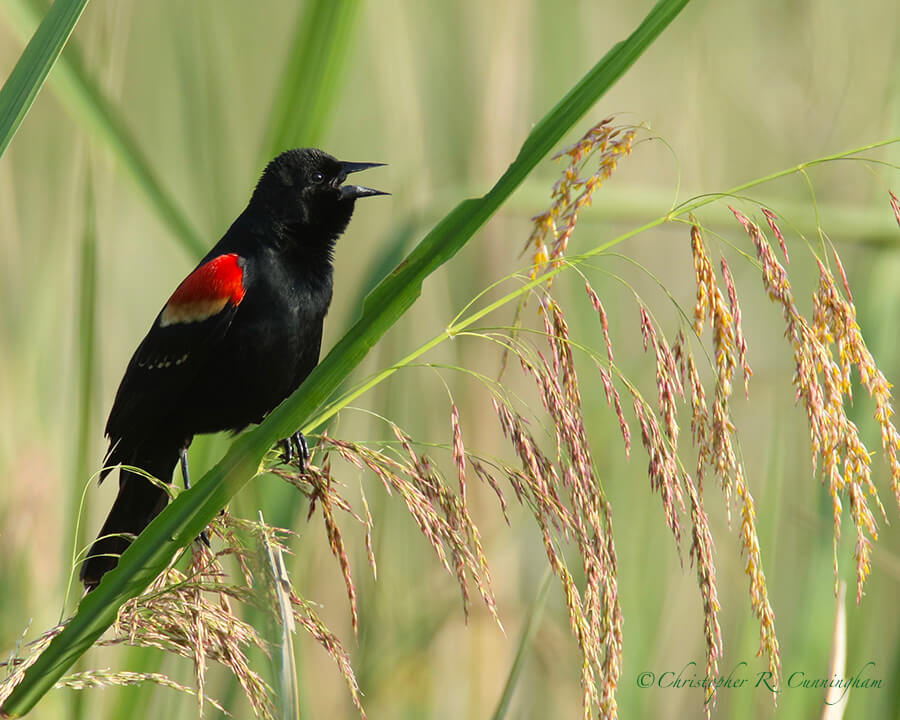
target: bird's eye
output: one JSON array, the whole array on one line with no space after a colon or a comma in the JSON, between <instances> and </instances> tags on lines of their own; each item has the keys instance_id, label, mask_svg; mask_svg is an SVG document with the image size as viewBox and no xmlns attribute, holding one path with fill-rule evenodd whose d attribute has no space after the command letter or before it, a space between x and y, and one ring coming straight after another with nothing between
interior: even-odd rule
<instances>
[{"instance_id":1,"label":"bird's eye","mask_svg":"<svg viewBox=\"0 0 900 720\"><path fill-rule=\"evenodd\" d=\"M321 183L324 179L324 174L320 172L314 172L311 179L313 183Z\"/></svg>"}]
</instances>

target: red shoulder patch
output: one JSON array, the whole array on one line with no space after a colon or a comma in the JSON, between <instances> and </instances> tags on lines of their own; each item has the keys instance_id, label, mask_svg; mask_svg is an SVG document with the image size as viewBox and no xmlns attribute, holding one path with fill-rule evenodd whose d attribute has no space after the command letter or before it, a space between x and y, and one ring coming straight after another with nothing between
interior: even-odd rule
<instances>
[{"instance_id":1,"label":"red shoulder patch","mask_svg":"<svg viewBox=\"0 0 900 720\"><path fill-rule=\"evenodd\" d=\"M170 298L162 312L159 323L161 327L173 324L199 322L207 319L222 311L227 304L239 305L245 294L242 262L237 254L232 253L216 257L198 268L185 278Z\"/></svg>"}]
</instances>

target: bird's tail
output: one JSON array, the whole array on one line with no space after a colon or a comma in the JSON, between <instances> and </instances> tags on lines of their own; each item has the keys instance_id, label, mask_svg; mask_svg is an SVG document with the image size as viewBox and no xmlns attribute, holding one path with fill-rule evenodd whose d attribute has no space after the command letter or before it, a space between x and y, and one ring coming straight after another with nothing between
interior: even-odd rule
<instances>
[{"instance_id":1,"label":"bird's tail","mask_svg":"<svg viewBox=\"0 0 900 720\"><path fill-rule=\"evenodd\" d=\"M164 489L153 483L144 476L122 468L120 474L118 494L100 532L81 567L80 580L89 591L98 585L103 575L117 566L119 557L132 541L123 535L138 535L167 504L169 496ZM119 448L113 448L107 459L108 465L123 464L140 468L163 482L170 483L179 457L179 447L170 447L149 449L143 446L139 452L128 453Z\"/></svg>"}]
</instances>

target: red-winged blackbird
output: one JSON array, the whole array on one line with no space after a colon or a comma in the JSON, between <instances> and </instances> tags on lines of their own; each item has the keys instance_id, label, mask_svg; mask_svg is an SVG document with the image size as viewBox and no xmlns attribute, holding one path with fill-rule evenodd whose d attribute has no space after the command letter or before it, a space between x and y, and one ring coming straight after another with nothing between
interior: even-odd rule
<instances>
[{"instance_id":1,"label":"red-winged blackbird","mask_svg":"<svg viewBox=\"0 0 900 720\"><path fill-rule=\"evenodd\" d=\"M300 385L318 362L324 319L332 298L334 244L351 219L356 198L385 194L373 189L344 183L348 174L381 164L342 162L317 149L300 149L282 153L267 166L247 206L218 243L175 290L132 357L116 395L105 429L110 442L100 481L117 464L137 467L168 484L179 459L188 485L186 450L195 434L240 430L261 420ZM168 494L144 476L121 469L118 496L80 571L85 588L94 588L131 541L125 535L138 535L167 504ZM304 462L308 454L304 438L298 433L292 438ZM286 440L284 449L290 459L292 440Z\"/></svg>"}]
</instances>

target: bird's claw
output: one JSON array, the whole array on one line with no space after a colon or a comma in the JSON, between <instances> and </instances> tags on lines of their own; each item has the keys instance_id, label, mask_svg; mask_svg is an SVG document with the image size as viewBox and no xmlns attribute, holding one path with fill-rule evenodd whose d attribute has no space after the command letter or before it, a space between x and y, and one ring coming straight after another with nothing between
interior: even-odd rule
<instances>
[{"instance_id":1,"label":"bird's claw","mask_svg":"<svg viewBox=\"0 0 900 720\"><path fill-rule=\"evenodd\" d=\"M282 440L283 459L286 464L290 464L296 451L300 473L305 472L310 455L307 441L303 433L299 430L289 437Z\"/></svg>"},{"instance_id":2,"label":"bird's claw","mask_svg":"<svg viewBox=\"0 0 900 720\"><path fill-rule=\"evenodd\" d=\"M208 531L206 528L200 534L197 539L202 542L207 548L211 548L211 546Z\"/></svg>"}]
</instances>

